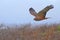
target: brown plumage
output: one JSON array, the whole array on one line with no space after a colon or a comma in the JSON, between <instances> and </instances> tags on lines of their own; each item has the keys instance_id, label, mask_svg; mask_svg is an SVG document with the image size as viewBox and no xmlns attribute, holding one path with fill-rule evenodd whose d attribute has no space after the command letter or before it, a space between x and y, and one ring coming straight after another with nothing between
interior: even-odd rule
<instances>
[{"instance_id":1,"label":"brown plumage","mask_svg":"<svg viewBox=\"0 0 60 40\"><path fill-rule=\"evenodd\" d=\"M48 5L50 6L47 6L43 9L37 13L33 8L30 8L29 11L31 15L35 16L34 20L37 21L43 20L48 18L45 17L47 12L51 9L54 8L53 5Z\"/></svg>"}]
</instances>

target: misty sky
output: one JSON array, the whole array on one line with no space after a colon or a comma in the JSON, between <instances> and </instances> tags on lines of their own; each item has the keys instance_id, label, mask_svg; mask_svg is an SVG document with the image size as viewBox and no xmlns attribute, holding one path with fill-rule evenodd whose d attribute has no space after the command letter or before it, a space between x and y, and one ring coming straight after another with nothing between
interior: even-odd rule
<instances>
[{"instance_id":1,"label":"misty sky","mask_svg":"<svg viewBox=\"0 0 60 40\"><path fill-rule=\"evenodd\" d=\"M11 24L21 24L24 23L22 24L27 23L47 23L60 22L60 0L0 0L0 23ZM49 11L46 16L47 17L52 17L49 19L41 21L37 21L37 22L32 19L34 18L29 12L29 8L31 7L35 9L36 11L37 12L38 12L48 5L50 5L50 4L54 5L54 8Z\"/></svg>"}]
</instances>

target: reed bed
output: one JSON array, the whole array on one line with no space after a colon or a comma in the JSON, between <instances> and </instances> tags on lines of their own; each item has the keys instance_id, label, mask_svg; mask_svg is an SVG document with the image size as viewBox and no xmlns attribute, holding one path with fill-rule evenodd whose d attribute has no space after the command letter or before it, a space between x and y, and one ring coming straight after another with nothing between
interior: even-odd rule
<instances>
[{"instance_id":1,"label":"reed bed","mask_svg":"<svg viewBox=\"0 0 60 40\"><path fill-rule=\"evenodd\" d=\"M19 27L18 26L15 28L10 28L4 29L0 29L0 40L60 40L60 24L57 24L45 25L40 26L40 25L33 27L31 25L25 24L27 25L23 25Z\"/></svg>"}]
</instances>

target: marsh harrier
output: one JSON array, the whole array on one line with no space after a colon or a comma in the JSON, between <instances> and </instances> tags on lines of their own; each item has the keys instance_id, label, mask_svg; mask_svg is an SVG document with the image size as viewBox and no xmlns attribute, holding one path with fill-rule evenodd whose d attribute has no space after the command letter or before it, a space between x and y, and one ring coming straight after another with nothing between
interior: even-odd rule
<instances>
[{"instance_id":1,"label":"marsh harrier","mask_svg":"<svg viewBox=\"0 0 60 40\"><path fill-rule=\"evenodd\" d=\"M53 5L48 5L50 6L47 6L43 9L37 13L33 8L30 8L29 11L31 15L35 16L34 20L37 21L44 20L45 19L49 19L45 17L47 12L51 9L54 8Z\"/></svg>"}]
</instances>

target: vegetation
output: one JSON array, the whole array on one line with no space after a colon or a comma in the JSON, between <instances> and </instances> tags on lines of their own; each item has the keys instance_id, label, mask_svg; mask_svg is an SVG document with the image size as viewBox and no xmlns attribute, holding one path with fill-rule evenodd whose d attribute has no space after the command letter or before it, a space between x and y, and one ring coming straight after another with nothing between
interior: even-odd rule
<instances>
[{"instance_id":1,"label":"vegetation","mask_svg":"<svg viewBox=\"0 0 60 40\"><path fill-rule=\"evenodd\" d=\"M40 26L40 25L32 27L34 26L27 24L26 25L18 26L20 27L17 26L14 28L1 29L0 30L0 40L60 40L60 25L59 24L55 25L57 24L50 25L46 25Z\"/></svg>"}]
</instances>

